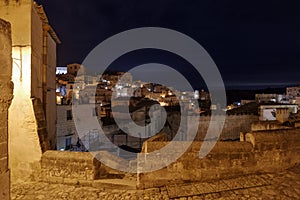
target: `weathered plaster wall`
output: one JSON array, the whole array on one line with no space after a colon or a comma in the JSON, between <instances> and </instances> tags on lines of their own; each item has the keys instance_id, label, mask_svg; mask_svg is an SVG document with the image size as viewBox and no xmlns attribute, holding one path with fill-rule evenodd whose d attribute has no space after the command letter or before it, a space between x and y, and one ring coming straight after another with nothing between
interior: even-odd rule
<instances>
[{"instance_id":1,"label":"weathered plaster wall","mask_svg":"<svg viewBox=\"0 0 300 200\"><path fill-rule=\"evenodd\" d=\"M43 74L43 35L42 22L40 19L40 17L34 7L32 5L30 13L31 13L31 21L28 23L31 28L30 32L31 36L31 49L32 53L31 54L31 97L35 98L39 98L41 101L43 98L42 82Z\"/></svg>"},{"instance_id":2,"label":"weathered plaster wall","mask_svg":"<svg viewBox=\"0 0 300 200\"><path fill-rule=\"evenodd\" d=\"M19 1L13 0L9 0L7 5L5 0L1 0L0 3L0 12L1 18L11 23L12 30L12 42L13 46L17 44L30 44L31 40L30 29L31 31L31 26L29 26L26 22L30 21L31 17L29 14L30 12L32 0L25 0ZM22 30L22 34L17 34L19 33L13 31L14 30ZM17 21L21 21L24 23L13 23ZM20 17L15 17L18 16Z\"/></svg>"},{"instance_id":3,"label":"weathered plaster wall","mask_svg":"<svg viewBox=\"0 0 300 200\"><path fill-rule=\"evenodd\" d=\"M77 133L75 125L73 118L70 120L67 119L67 111L69 110L71 111L72 110L72 106L70 105L57 105L56 109L57 113L57 122L58 122L56 127L57 131L57 139L58 143L57 145L58 149L64 149L66 146L66 136L68 135L72 135L72 144L76 144L77 140Z\"/></svg>"},{"instance_id":4,"label":"weathered plaster wall","mask_svg":"<svg viewBox=\"0 0 300 200\"><path fill-rule=\"evenodd\" d=\"M38 29L38 27L32 26L33 19L32 16L33 2L30 0L15 1L11 0L6 5L5 1L0 1L0 17L10 22L12 26L12 44L13 48L12 52L13 64L13 71L12 80L14 84L14 97L9 112L9 164L11 171L11 176L12 180L23 179L28 179L32 173L34 169L38 167L42 153L39 140L37 122L35 116L32 100L32 68L38 67L32 58L37 58L42 52L38 53L39 49L32 48L38 38L38 35L34 37L32 36L31 32L33 28Z\"/></svg>"},{"instance_id":5,"label":"weathered plaster wall","mask_svg":"<svg viewBox=\"0 0 300 200\"><path fill-rule=\"evenodd\" d=\"M48 33L47 38L47 109L47 113L46 117L47 121L47 130L50 143L50 148L52 149L56 149L57 145L56 132L56 64L57 66L56 59L56 43Z\"/></svg>"},{"instance_id":6,"label":"weathered plaster wall","mask_svg":"<svg viewBox=\"0 0 300 200\"><path fill-rule=\"evenodd\" d=\"M13 85L11 81L12 67L12 56L11 58L12 50L11 31L11 27L9 23L4 21L0 18L0 89L1 93L0 100L0 200L10 200L10 173L8 165L8 157L9 159L8 152L8 109L10 105L11 101L13 97L12 93L13 89Z\"/></svg>"}]
</instances>

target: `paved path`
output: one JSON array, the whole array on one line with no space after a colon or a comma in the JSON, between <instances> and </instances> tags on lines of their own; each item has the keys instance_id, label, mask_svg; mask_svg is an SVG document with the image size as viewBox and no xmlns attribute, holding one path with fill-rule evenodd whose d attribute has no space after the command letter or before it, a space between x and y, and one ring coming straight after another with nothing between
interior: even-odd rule
<instances>
[{"instance_id":1,"label":"paved path","mask_svg":"<svg viewBox=\"0 0 300 200\"><path fill-rule=\"evenodd\" d=\"M29 200L42 200L46 199L61 200L93 200L97 199L104 200L126 199L130 200L143 199L174 199L187 200L218 199L222 200L241 199L248 199L252 200L259 199L263 200L268 199L282 199L286 200L291 199L300 199L300 166L297 166L289 170L276 174L251 175L233 179L217 181L210 183L198 183L179 185L172 185L164 187L145 190L134 190L131 185L128 189L117 189L112 185L109 187L90 187L43 183L37 182L12 184L12 200L18 199Z\"/></svg>"}]
</instances>

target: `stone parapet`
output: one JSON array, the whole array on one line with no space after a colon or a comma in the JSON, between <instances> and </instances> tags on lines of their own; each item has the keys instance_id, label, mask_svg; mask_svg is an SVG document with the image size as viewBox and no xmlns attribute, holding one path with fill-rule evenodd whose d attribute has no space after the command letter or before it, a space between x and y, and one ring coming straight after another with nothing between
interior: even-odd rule
<instances>
[{"instance_id":1,"label":"stone parapet","mask_svg":"<svg viewBox=\"0 0 300 200\"><path fill-rule=\"evenodd\" d=\"M189 148L178 160L166 167L157 171L146 173L142 173L138 174L138 188L142 189L162 186L172 184L192 182L212 181L238 177L253 174L275 173L289 168L300 162L300 139L299 137L300 129L293 129L289 130L271 131L249 133L246 135L246 142L218 142L210 153L205 158L199 159L199 151L204 142L194 142ZM151 162L155 163L155 159L166 160L181 150L180 145L184 142L179 142L175 144L176 150L167 152L164 158L158 155L154 157L141 156L141 162ZM147 142L147 152L153 152L167 145L169 142Z\"/></svg>"},{"instance_id":2,"label":"stone parapet","mask_svg":"<svg viewBox=\"0 0 300 200\"><path fill-rule=\"evenodd\" d=\"M49 182L61 182L69 180L75 182L79 180L84 181L90 181L98 179L100 175L100 162L91 154L87 152L78 152L56 151L48 151L43 154L41 164L42 169L41 170L42 180Z\"/></svg>"},{"instance_id":3,"label":"stone parapet","mask_svg":"<svg viewBox=\"0 0 300 200\"><path fill-rule=\"evenodd\" d=\"M257 122L258 122L259 117L255 115L249 114L242 114L240 115L226 115L225 121L224 124L222 131L220 135L220 140L226 141L227 140L238 140L240 136L240 132L242 132L246 133L251 131L251 124ZM208 127L213 124L212 128L217 127L216 131L218 131L219 122L222 120L224 116L215 115L213 116L200 116L200 121L196 138L194 139L197 141L203 141L207 133Z\"/></svg>"}]
</instances>

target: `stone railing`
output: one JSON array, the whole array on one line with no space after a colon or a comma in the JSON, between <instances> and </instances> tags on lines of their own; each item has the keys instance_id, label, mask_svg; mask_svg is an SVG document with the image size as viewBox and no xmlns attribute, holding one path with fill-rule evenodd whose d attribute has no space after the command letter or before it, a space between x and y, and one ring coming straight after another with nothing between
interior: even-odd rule
<instances>
[{"instance_id":1,"label":"stone railing","mask_svg":"<svg viewBox=\"0 0 300 200\"><path fill-rule=\"evenodd\" d=\"M167 134L165 133L161 133L157 135L152 137L151 138L147 140L143 143L142 152L147 152L147 151L148 147L147 149L149 143L156 142L164 142L168 141L167 136Z\"/></svg>"},{"instance_id":2,"label":"stone railing","mask_svg":"<svg viewBox=\"0 0 300 200\"><path fill-rule=\"evenodd\" d=\"M81 152L59 151L48 151L43 154L41 162L41 175L40 179L45 182L57 183L76 184L80 183L83 184L92 184L92 182L99 179L116 178L122 178L124 175L124 173L113 169L102 164L100 160L106 160L110 166L116 168L120 165L129 167L129 162L109 153L105 151L89 152Z\"/></svg>"},{"instance_id":3,"label":"stone railing","mask_svg":"<svg viewBox=\"0 0 300 200\"><path fill-rule=\"evenodd\" d=\"M157 187L172 183L197 182L233 178L250 174L264 173L281 171L295 165L300 162L300 129L295 129L291 130L272 131L260 132L255 132L246 134L246 142L218 142L210 153L205 158L199 159L199 152L202 142L194 142L190 147L177 161L162 169L154 172L138 174L138 188L146 188ZM148 142L147 147L148 152L152 152L163 147L169 143L166 142ZM176 149L173 151L179 151L181 143L179 142ZM166 157L171 156L175 153L170 151ZM150 158L145 157L145 162Z\"/></svg>"},{"instance_id":4,"label":"stone railing","mask_svg":"<svg viewBox=\"0 0 300 200\"><path fill-rule=\"evenodd\" d=\"M294 128L292 127L283 126L283 125L276 121L272 122L266 121L264 122L262 122L252 123L251 127L251 131L260 131L275 130L292 129Z\"/></svg>"},{"instance_id":5,"label":"stone railing","mask_svg":"<svg viewBox=\"0 0 300 200\"><path fill-rule=\"evenodd\" d=\"M90 181L98 179L100 175L100 169L101 163L91 154L87 152L79 152L57 151L48 151L43 154L41 164L42 169L41 170L41 176L42 180L47 182L68 183L76 183L79 181Z\"/></svg>"},{"instance_id":6,"label":"stone railing","mask_svg":"<svg viewBox=\"0 0 300 200\"><path fill-rule=\"evenodd\" d=\"M142 189L180 183L211 181L234 178L246 175L256 174L273 173L287 169L300 162L300 136L300 129L287 129L289 130L265 131L247 133L245 137L245 142L218 142L210 153L202 159L199 158L199 151L204 142L193 142L178 160L162 169L152 172L138 174L137 188ZM131 167L130 163L106 152L92 152L94 153L74 152L47 151L42 158L42 180L49 182L56 182L70 184L84 184L98 179L114 177L122 178L122 173L112 169L99 162L105 158L109 165L117 169L119 165ZM146 155L142 155L135 164L139 167L139 160L142 164L149 161L154 163L159 159L166 162L181 149L184 142L177 141L173 150L166 153L162 159L157 151L154 157L150 157ZM145 145L147 144L147 148L143 147L143 152L153 152L166 146L169 142L159 140L149 141Z\"/></svg>"}]
</instances>

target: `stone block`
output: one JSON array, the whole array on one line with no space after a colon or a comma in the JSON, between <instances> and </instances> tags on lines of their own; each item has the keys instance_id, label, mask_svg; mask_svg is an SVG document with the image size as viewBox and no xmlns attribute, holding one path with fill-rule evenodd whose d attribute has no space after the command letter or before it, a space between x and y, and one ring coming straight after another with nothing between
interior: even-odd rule
<instances>
[{"instance_id":1,"label":"stone block","mask_svg":"<svg viewBox=\"0 0 300 200\"><path fill-rule=\"evenodd\" d=\"M73 185L78 185L79 183L80 182L76 179L66 178L64 178L63 181L64 184Z\"/></svg>"},{"instance_id":2,"label":"stone block","mask_svg":"<svg viewBox=\"0 0 300 200\"><path fill-rule=\"evenodd\" d=\"M216 160L228 160L229 158L229 154L228 153L224 153L220 152L221 153L217 153L213 154L213 159Z\"/></svg>"},{"instance_id":3,"label":"stone block","mask_svg":"<svg viewBox=\"0 0 300 200\"><path fill-rule=\"evenodd\" d=\"M8 143L7 142L4 142L0 143L0 158L3 157L7 157L8 153L8 145L7 147Z\"/></svg>"},{"instance_id":4,"label":"stone block","mask_svg":"<svg viewBox=\"0 0 300 200\"><path fill-rule=\"evenodd\" d=\"M0 184L1 182L0 191L0 199L3 200L10 200L10 183L9 185L10 177L10 173L7 169L7 171L3 173L0 173Z\"/></svg>"},{"instance_id":5,"label":"stone block","mask_svg":"<svg viewBox=\"0 0 300 200\"><path fill-rule=\"evenodd\" d=\"M235 153L231 153L230 155L230 159L241 159L242 158L242 154L237 152Z\"/></svg>"},{"instance_id":6,"label":"stone block","mask_svg":"<svg viewBox=\"0 0 300 200\"><path fill-rule=\"evenodd\" d=\"M246 141L245 134L246 133L240 132L240 142L242 142Z\"/></svg>"},{"instance_id":7,"label":"stone block","mask_svg":"<svg viewBox=\"0 0 300 200\"><path fill-rule=\"evenodd\" d=\"M250 161L242 161L242 167L255 167L257 163L257 162L253 160L248 160Z\"/></svg>"},{"instance_id":8,"label":"stone block","mask_svg":"<svg viewBox=\"0 0 300 200\"><path fill-rule=\"evenodd\" d=\"M8 135L7 131L8 117L8 109L11 102L12 96L13 85L11 81L12 69L12 48L11 31L11 27L10 23L3 21L5 20L0 19L0 89L1 93L0 98L0 186L0 200L10 200L10 173L8 169Z\"/></svg>"},{"instance_id":9,"label":"stone block","mask_svg":"<svg viewBox=\"0 0 300 200\"><path fill-rule=\"evenodd\" d=\"M12 47L11 32L11 25L7 22L3 21L5 20L0 19L0 64L1 67L0 80L10 80L11 75L12 71L12 62L11 58L12 50L11 52Z\"/></svg>"},{"instance_id":10,"label":"stone block","mask_svg":"<svg viewBox=\"0 0 300 200\"><path fill-rule=\"evenodd\" d=\"M8 127L0 127L0 143L7 142L8 141L7 128Z\"/></svg>"},{"instance_id":11,"label":"stone block","mask_svg":"<svg viewBox=\"0 0 300 200\"><path fill-rule=\"evenodd\" d=\"M93 181L91 180L78 180L78 184L81 185L85 186L92 187L93 183Z\"/></svg>"},{"instance_id":12,"label":"stone block","mask_svg":"<svg viewBox=\"0 0 300 200\"><path fill-rule=\"evenodd\" d=\"M2 113L0 113L0 124L1 128L7 128L8 120L8 111L5 112L5 111Z\"/></svg>"},{"instance_id":13,"label":"stone block","mask_svg":"<svg viewBox=\"0 0 300 200\"><path fill-rule=\"evenodd\" d=\"M267 151L269 151L274 150L272 149L276 147L274 146L276 145L272 144L269 143L265 145L265 150Z\"/></svg>"},{"instance_id":14,"label":"stone block","mask_svg":"<svg viewBox=\"0 0 300 200\"><path fill-rule=\"evenodd\" d=\"M71 179L76 180L87 180L91 181L99 178L100 174L100 167L101 163L97 159L93 157L93 155L87 152L71 152L63 151L65 152L59 151L48 151L43 154L41 164L42 171L42 175L49 178L50 181L53 178L67 178L67 180ZM63 180L58 180L61 181Z\"/></svg>"},{"instance_id":15,"label":"stone block","mask_svg":"<svg viewBox=\"0 0 300 200\"><path fill-rule=\"evenodd\" d=\"M8 158L6 157L1 157L0 160L0 174L6 172L8 169Z\"/></svg>"},{"instance_id":16,"label":"stone block","mask_svg":"<svg viewBox=\"0 0 300 200\"><path fill-rule=\"evenodd\" d=\"M239 159L235 159L231 160L231 167L234 168L238 168L242 166L243 161Z\"/></svg>"},{"instance_id":17,"label":"stone block","mask_svg":"<svg viewBox=\"0 0 300 200\"><path fill-rule=\"evenodd\" d=\"M226 168L230 168L231 166L231 161L228 159L224 160L226 159L222 160L218 160L219 164L218 163L218 168L222 169Z\"/></svg>"},{"instance_id":18,"label":"stone block","mask_svg":"<svg viewBox=\"0 0 300 200\"><path fill-rule=\"evenodd\" d=\"M58 184L62 184L64 181L63 177L49 177L48 180L50 183Z\"/></svg>"},{"instance_id":19,"label":"stone block","mask_svg":"<svg viewBox=\"0 0 300 200\"><path fill-rule=\"evenodd\" d=\"M229 178L240 177L251 174L270 172L275 173L281 170L287 169L295 164L300 162L299 154L300 152L299 129L288 129L290 130L278 131L273 131L246 133L246 142L218 142L209 155L202 159L197 158L198 153L195 145L200 146L197 142L193 143L184 155L168 167L151 173L140 174L138 178L139 182L139 186L146 188L151 187L157 187L159 183L170 184L170 183L174 184L182 182L187 182L212 181ZM147 146L153 150L154 150L162 145L157 142L152 145L150 141ZM167 152L166 159L175 152ZM233 184L233 188L238 187Z\"/></svg>"}]
</instances>

